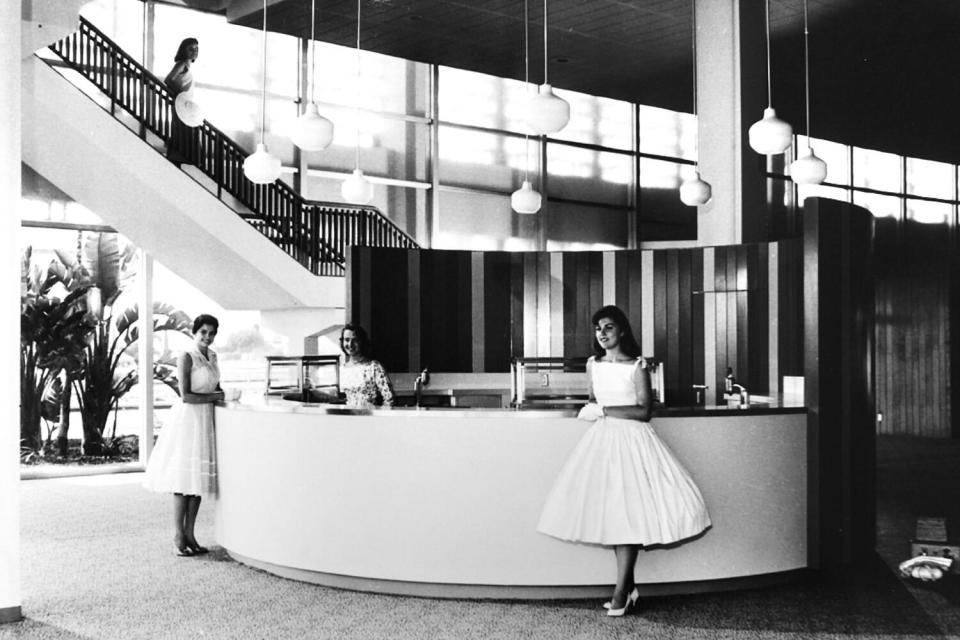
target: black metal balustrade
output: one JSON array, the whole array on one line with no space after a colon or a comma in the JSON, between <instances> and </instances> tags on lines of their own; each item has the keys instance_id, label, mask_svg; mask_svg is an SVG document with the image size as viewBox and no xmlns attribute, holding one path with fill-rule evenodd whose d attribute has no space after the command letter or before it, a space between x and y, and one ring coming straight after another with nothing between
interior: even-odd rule
<instances>
[{"instance_id":1,"label":"black metal balustrade","mask_svg":"<svg viewBox=\"0 0 960 640\"><path fill-rule=\"evenodd\" d=\"M225 192L247 207L251 213L237 213L306 268L318 275L341 276L345 273L345 256L351 245L402 248L418 248L416 242L375 208L344 205L306 200L280 180L268 185L255 185L244 176L242 166L248 152L208 122L193 129L196 142L192 160L201 171L216 183L218 198ZM139 122L141 138L149 132L169 143L173 130L174 99L163 83L81 15L79 30L49 47L70 68L82 75L110 98L112 115L119 108Z\"/></svg>"}]
</instances>

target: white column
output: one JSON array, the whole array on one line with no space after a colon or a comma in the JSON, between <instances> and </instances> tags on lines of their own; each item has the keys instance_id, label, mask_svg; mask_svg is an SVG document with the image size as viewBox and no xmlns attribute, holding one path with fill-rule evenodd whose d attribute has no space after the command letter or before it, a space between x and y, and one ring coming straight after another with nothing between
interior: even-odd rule
<instances>
[{"instance_id":1,"label":"white column","mask_svg":"<svg viewBox=\"0 0 960 640\"><path fill-rule=\"evenodd\" d=\"M0 74L5 79L4 88L0 93L0 211L5 212L0 217L0 346L0 461L0 623L15 621L21 618L19 490L19 427L20 422L19 375L19 296L20 290L19 249L21 176L21 45L20 2L0 2Z\"/></svg>"},{"instance_id":2,"label":"white column","mask_svg":"<svg viewBox=\"0 0 960 640\"><path fill-rule=\"evenodd\" d=\"M139 322L138 356L139 364L139 461L146 466L152 452L154 427L153 342L153 258L145 251L141 251L139 270L138 304L140 309Z\"/></svg>"},{"instance_id":3,"label":"white column","mask_svg":"<svg viewBox=\"0 0 960 640\"><path fill-rule=\"evenodd\" d=\"M756 0L695 0L697 15L697 52L699 163L702 178L712 185L712 201L698 208L698 245L705 246L736 244L767 239L767 210L764 172L765 158L754 152L746 142L749 125L761 118L766 102L766 81L764 25L764 3Z\"/></svg>"}]
</instances>

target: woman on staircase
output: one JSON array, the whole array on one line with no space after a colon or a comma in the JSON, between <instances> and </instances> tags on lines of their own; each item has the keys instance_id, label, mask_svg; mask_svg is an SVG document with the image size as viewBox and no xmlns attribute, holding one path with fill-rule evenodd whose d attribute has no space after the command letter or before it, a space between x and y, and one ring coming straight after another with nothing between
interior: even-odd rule
<instances>
[{"instance_id":1,"label":"woman on staircase","mask_svg":"<svg viewBox=\"0 0 960 640\"><path fill-rule=\"evenodd\" d=\"M199 50L198 39L190 37L182 41L175 56L175 64L166 77L164 81L175 103L178 95L192 89L193 81L191 67L197 60ZM177 115L176 108L172 108L171 134L166 153L168 159L178 166L183 163L192 164L197 164L197 146L196 133L194 129L183 123Z\"/></svg>"}]
</instances>

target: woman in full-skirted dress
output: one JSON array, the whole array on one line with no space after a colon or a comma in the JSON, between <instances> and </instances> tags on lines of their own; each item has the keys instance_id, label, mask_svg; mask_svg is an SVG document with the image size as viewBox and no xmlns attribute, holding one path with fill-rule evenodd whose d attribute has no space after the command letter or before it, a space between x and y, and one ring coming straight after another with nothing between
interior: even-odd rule
<instances>
[{"instance_id":1,"label":"woman in full-skirted dress","mask_svg":"<svg viewBox=\"0 0 960 640\"><path fill-rule=\"evenodd\" d=\"M216 496L217 478L214 420L214 403L224 399L224 394L219 385L220 377L216 354L210 347L218 331L219 321L211 315L203 314L196 318L193 325L194 346L178 358L178 370L181 404L176 408L172 419L161 432L147 467L144 486L152 491L174 493L175 544L178 555L189 556L208 552L196 541L194 527L202 495Z\"/></svg>"},{"instance_id":2,"label":"woman in full-skirted dress","mask_svg":"<svg viewBox=\"0 0 960 640\"><path fill-rule=\"evenodd\" d=\"M616 554L617 578L612 600L605 605L609 616L622 616L639 598L634 576L634 568L641 546L671 543L695 536L710 526L710 519L699 489L686 471L650 426L652 396L649 375L626 316L616 306L605 306L595 313L592 320L596 335L596 353L587 363L590 402L582 408L577 418L593 423L573 450L549 492L537 527L538 531L564 540L612 546Z\"/></svg>"}]
</instances>

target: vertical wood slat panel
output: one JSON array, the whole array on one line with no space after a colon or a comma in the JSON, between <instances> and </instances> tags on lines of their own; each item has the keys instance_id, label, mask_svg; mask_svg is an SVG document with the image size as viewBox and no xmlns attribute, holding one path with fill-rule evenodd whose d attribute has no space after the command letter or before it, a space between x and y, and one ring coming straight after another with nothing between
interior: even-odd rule
<instances>
[{"instance_id":1,"label":"vertical wood slat panel","mask_svg":"<svg viewBox=\"0 0 960 640\"><path fill-rule=\"evenodd\" d=\"M549 259L549 306L550 310L548 331L549 336L547 356L562 355L564 344L563 267L564 253L548 253Z\"/></svg>"},{"instance_id":2,"label":"vertical wood slat panel","mask_svg":"<svg viewBox=\"0 0 960 640\"><path fill-rule=\"evenodd\" d=\"M524 326L524 349L523 356L528 357L535 357L538 352L538 332L539 320L538 316L537 277L537 257L535 253L523 253Z\"/></svg>"},{"instance_id":3,"label":"vertical wood slat panel","mask_svg":"<svg viewBox=\"0 0 960 640\"><path fill-rule=\"evenodd\" d=\"M588 291L589 295L586 312L584 316L584 322L588 325L587 328L590 331L592 340L592 326L589 326L589 321L593 313L604 306L604 292L605 288L604 277L604 260L602 252L587 252L586 258L587 268L589 275Z\"/></svg>"},{"instance_id":4,"label":"vertical wood slat panel","mask_svg":"<svg viewBox=\"0 0 960 640\"><path fill-rule=\"evenodd\" d=\"M510 367L510 359L513 352L513 324L511 320L514 286L512 279L511 254L499 252L484 252L483 256L484 260L484 314L485 318L484 325L485 344L484 355L484 372L508 371Z\"/></svg>"},{"instance_id":5,"label":"vertical wood slat panel","mask_svg":"<svg viewBox=\"0 0 960 640\"><path fill-rule=\"evenodd\" d=\"M679 397L682 404L689 405L693 403L692 385L693 354L693 342L692 273L692 251L688 249L678 250L677 291L677 359L679 364L678 368L677 385L681 393Z\"/></svg>"},{"instance_id":6,"label":"vertical wood slat panel","mask_svg":"<svg viewBox=\"0 0 960 640\"><path fill-rule=\"evenodd\" d=\"M470 276L469 280L471 288L471 332L472 336L471 351L471 371L478 372L485 371L486 327L485 308L486 310L485 284L486 278L483 252L475 251L470 253Z\"/></svg>"},{"instance_id":7,"label":"vertical wood slat panel","mask_svg":"<svg viewBox=\"0 0 960 640\"><path fill-rule=\"evenodd\" d=\"M421 361L420 350L419 329L422 325L420 310L422 304L421 289L421 270L420 251L407 251L407 258L408 292L407 307L407 355L410 371L421 371L423 367Z\"/></svg>"},{"instance_id":8,"label":"vertical wood slat panel","mask_svg":"<svg viewBox=\"0 0 960 640\"><path fill-rule=\"evenodd\" d=\"M631 261L632 268L630 273L631 283L631 301L636 301L632 310L633 317L641 317L641 348L645 356L656 356L654 321L655 316L654 295L654 251L640 251L639 260L632 256Z\"/></svg>"},{"instance_id":9,"label":"vertical wood slat panel","mask_svg":"<svg viewBox=\"0 0 960 640\"><path fill-rule=\"evenodd\" d=\"M717 361L717 350L716 321L717 313L716 304L717 296L714 289L715 251L713 247L703 248L702 264L703 332L703 347L704 355L703 366L696 384L706 385L708 388L705 392L704 404L711 404L710 398L714 404L719 402L718 388L716 383Z\"/></svg>"},{"instance_id":10,"label":"vertical wood slat panel","mask_svg":"<svg viewBox=\"0 0 960 640\"><path fill-rule=\"evenodd\" d=\"M690 377L687 382L691 393L691 400L695 399L692 388L692 384L704 384L705 344L704 319L705 304L703 272L704 255L703 257L703 249L698 248L691 250L690 275L690 292L689 296L691 306L690 333L691 337L689 341L691 353Z\"/></svg>"},{"instance_id":11,"label":"vertical wood slat panel","mask_svg":"<svg viewBox=\"0 0 960 640\"><path fill-rule=\"evenodd\" d=\"M651 306L653 311L653 354L667 366L669 348L667 340L667 307L666 303L667 275L667 259L666 252L653 252L653 268L652 277L653 281Z\"/></svg>"},{"instance_id":12,"label":"vertical wood slat panel","mask_svg":"<svg viewBox=\"0 0 960 640\"><path fill-rule=\"evenodd\" d=\"M527 322L525 315L524 284L524 255L516 253L509 256L510 302L510 342L511 348L508 357L523 356L526 352L524 328Z\"/></svg>"},{"instance_id":13,"label":"vertical wood slat panel","mask_svg":"<svg viewBox=\"0 0 960 640\"><path fill-rule=\"evenodd\" d=\"M665 372L665 385L673 391L673 396L680 398L680 404L684 403L686 391L680 388L681 369L685 366L680 357L680 337L679 333L680 321L679 282L679 250L666 250L666 262L665 285L662 303L666 308L664 331L664 339L666 346L666 353L662 356L667 366Z\"/></svg>"},{"instance_id":14,"label":"vertical wood slat panel","mask_svg":"<svg viewBox=\"0 0 960 640\"><path fill-rule=\"evenodd\" d=\"M563 350L565 354L574 353L577 337L580 332L578 317L582 312L579 296L581 290L580 281L584 276L579 255L574 252L564 253L563 270L564 294L563 306L564 322L565 328Z\"/></svg>"}]
</instances>

